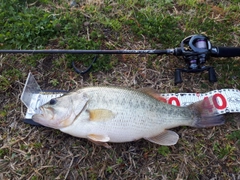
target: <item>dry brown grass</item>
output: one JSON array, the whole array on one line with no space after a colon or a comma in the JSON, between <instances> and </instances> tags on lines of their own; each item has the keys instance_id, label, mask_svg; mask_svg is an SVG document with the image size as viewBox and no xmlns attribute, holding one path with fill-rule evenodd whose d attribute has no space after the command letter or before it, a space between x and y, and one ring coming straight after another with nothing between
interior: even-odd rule
<instances>
[{"instance_id":1,"label":"dry brown grass","mask_svg":"<svg viewBox=\"0 0 240 180\"><path fill-rule=\"evenodd\" d=\"M35 127L22 122L26 110L20 99L27 73L31 71L40 85L42 89L56 89L71 90L86 86L105 85L129 87L134 89L149 87L156 89L159 93L178 92L205 92L216 89L227 88L240 88L240 77L239 58L231 59L214 59L210 61L215 67L220 82L209 84L206 73L191 75L193 74L183 74L184 83L174 86L174 69L180 67L182 62L174 56L130 55L114 55L110 58L117 61L112 70L94 72L81 76L75 73L68 66L66 61L61 61L61 67L54 65L65 56L48 55L37 60L36 66L22 63L32 55L2 55L0 61L0 72L18 67L22 74L21 79L14 76L8 76L6 89L0 89L0 179L9 179L13 180L26 179L134 179L204 179L232 179L236 180L240 179L240 146L239 137L229 138L236 132L240 131L239 114L225 114L227 120L225 125L206 129L200 129L185 127L181 127L173 129L181 136L179 142L175 145L165 149L162 147L143 140L128 143L116 144L111 144L112 150L97 146L86 140L73 137L56 130L44 127ZM135 36L127 27L122 28L124 35L121 44L115 44L116 37L113 30L108 35L104 43L108 48L109 44L117 49L151 49L151 44L147 38ZM224 18L229 11L224 12L212 1L213 5L213 18ZM228 42L233 46L239 45L239 34L236 33ZM179 13L187 6L175 3L175 10ZM53 85L52 79L58 80L58 85ZM213 39L217 41L220 37ZM232 16L233 20L237 17Z\"/></svg>"}]
</instances>

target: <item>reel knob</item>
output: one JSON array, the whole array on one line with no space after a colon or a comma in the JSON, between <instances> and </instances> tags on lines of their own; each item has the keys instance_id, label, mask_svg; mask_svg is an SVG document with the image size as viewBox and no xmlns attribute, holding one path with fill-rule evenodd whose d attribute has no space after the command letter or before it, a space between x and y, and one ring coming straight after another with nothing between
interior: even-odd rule
<instances>
[{"instance_id":1,"label":"reel knob","mask_svg":"<svg viewBox=\"0 0 240 180\"><path fill-rule=\"evenodd\" d=\"M175 80L174 78L175 85L179 83L180 83L184 82L182 80L181 74L181 70L180 69L176 69L175 72Z\"/></svg>"},{"instance_id":2,"label":"reel knob","mask_svg":"<svg viewBox=\"0 0 240 180\"><path fill-rule=\"evenodd\" d=\"M209 71L208 69L209 75L209 81L213 83L213 82L217 82L216 72L215 71L213 67L209 67Z\"/></svg>"}]
</instances>

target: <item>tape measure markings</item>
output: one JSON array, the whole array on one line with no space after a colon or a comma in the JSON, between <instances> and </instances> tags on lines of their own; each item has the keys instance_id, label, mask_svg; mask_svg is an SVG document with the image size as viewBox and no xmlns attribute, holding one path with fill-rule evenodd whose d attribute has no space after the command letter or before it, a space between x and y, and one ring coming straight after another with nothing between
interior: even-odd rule
<instances>
[{"instance_id":1,"label":"tape measure markings","mask_svg":"<svg viewBox=\"0 0 240 180\"><path fill-rule=\"evenodd\" d=\"M166 98L168 104L179 106L187 106L195 102L205 99L206 101L206 105L208 104L207 101L209 101L208 97L213 97L213 104L219 114L232 113L240 113L240 91L236 89L223 89L219 90L215 90L205 93L165 93L160 95ZM26 117L30 117L31 118L33 114L40 112L39 107L40 106L48 102L50 99L59 97L66 93L58 92L42 92L34 95L31 101L31 108L28 108L26 115ZM211 110L212 107L208 108Z\"/></svg>"},{"instance_id":2,"label":"tape measure markings","mask_svg":"<svg viewBox=\"0 0 240 180\"><path fill-rule=\"evenodd\" d=\"M222 114L230 112L240 112L240 91L236 89L222 89L220 90L214 90L207 93L170 93L162 94L160 95L164 97L167 99L167 103L172 105L181 106L186 106L198 101L205 99L212 96L213 100L213 104L216 109L217 109L218 113Z\"/></svg>"}]
</instances>

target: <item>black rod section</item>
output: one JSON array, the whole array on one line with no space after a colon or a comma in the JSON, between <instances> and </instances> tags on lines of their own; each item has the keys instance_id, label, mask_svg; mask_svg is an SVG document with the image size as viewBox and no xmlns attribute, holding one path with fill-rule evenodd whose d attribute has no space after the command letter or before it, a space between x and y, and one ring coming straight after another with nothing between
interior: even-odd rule
<instances>
[{"instance_id":1,"label":"black rod section","mask_svg":"<svg viewBox=\"0 0 240 180\"><path fill-rule=\"evenodd\" d=\"M11 53L15 54L19 53L36 54L44 53L49 54L172 54L174 50L173 49L159 50L67 50L55 49L52 49L48 50L0 50L0 54L3 53Z\"/></svg>"},{"instance_id":2,"label":"black rod section","mask_svg":"<svg viewBox=\"0 0 240 180\"><path fill-rule=\"evenodd\" d=\"M236 57L240 56L240 47L213 47L212 50L212 55L210 56L217 57Z\"/></svg>"}]
</instances>

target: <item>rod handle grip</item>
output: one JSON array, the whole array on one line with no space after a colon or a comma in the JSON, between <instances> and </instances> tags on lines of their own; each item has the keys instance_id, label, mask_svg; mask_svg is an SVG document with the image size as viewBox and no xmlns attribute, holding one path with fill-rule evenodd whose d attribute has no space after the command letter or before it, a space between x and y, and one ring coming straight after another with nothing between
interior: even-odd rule
<instances>
[{"instance_id":1,"label":"rod handle grip","mask_svg":"<svg viewBox=\"0 0 240 180\"><path fill-rule=\"evenodd\" d=\"M240 47L214 47L212 48L212 52L211 56L216 57L235 57L240 56Z\"/></svg>"}]
</instances>

